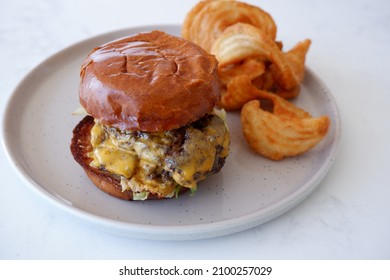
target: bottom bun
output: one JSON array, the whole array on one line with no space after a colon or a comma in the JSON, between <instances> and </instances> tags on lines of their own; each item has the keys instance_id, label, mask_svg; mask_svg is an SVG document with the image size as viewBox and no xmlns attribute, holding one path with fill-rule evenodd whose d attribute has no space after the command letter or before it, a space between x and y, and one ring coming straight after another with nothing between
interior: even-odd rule
<instances>
[{"instance_id":1,"label":"bottom bun","mask_svg":"<svg viewBox=\"0 0 390 280\"><path fill-rule=\"evenodd\" d=\"M122 191L122 187L120 183L120 176L110 173L105 170L96 168L90 166L92 159L88 155L88 153L92 152L91 137L90 131L94 125L94 120L92 116L87 116L73 129L73 136L70 147L73 157L82 167L89 178L98 188L114 197L126 200L133 200L133 192L129 190ZM166 199L166 197L161 197L156 194L150 193L147 198L147 200L160 199ZM189 188L181 188L180 193L187 191Z\"/></svg>"}]
</instances>

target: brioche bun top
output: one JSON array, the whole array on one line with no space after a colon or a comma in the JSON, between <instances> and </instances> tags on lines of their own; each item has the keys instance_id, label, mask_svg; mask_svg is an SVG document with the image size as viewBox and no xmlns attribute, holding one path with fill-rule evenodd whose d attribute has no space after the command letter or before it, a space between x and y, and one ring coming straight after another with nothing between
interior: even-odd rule
<instances>
[{"instance_id":1,"label":"brioche bun top","mask_svg":"<svg viewBox=\"0 0 390 280\"><path fill-rule=\"evenodd\" d=\"M103 124L112 126L124 130L136 130L150 132L164 131L181 127L197 120L212 110L219 100L221 93L221 83L218 77L217 62L214 56L209 54L200 47L190 41L158 31L145 32L113 41L94 49L83 62L80 74L81 78L79 90L80 103L88 113Z\"/></svg>"}]
</instances>

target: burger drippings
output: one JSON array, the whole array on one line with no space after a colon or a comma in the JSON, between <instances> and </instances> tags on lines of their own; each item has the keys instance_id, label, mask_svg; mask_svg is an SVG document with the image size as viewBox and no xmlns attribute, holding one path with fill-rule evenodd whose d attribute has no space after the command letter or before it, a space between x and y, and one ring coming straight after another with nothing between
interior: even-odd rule
<instances>
[{"instance_id":1,"label":"burger drippings","mask_svg":"<svg viewBox=\"0 0 390 280\"><path fill-rule=\"evenodd\" d=\"M121 176L122 190L131 190L137 194L155 193L162 197L173 197L178 188L183 187L195 190L199 181L220 170L228 154L229 144L229 135L224 121L215 114L209 114L201 119L187 126L178 129L161 132L151 133L136 131L124 131L111 127L103 125L96 121L91 131L91 143L94 150L88 155L93 159L91 166L102 169Z\"/></svg>"}]
</instances>

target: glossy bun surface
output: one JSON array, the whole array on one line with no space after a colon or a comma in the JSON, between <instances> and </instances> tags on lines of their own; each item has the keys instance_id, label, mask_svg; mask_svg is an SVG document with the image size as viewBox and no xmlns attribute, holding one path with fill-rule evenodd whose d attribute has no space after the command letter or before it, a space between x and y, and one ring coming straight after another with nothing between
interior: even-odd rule
<instances>
[{"instance_id":1,"label":"glossy bun surface","mask_svg":"<svg viewBox=\"0 0 390 280\"><path fill-rule=\"evenodd\" d=\"M88 113L103 124L112 126L124 130L138 130L150 132L164 131L181 127L199 119L212 110L219 100L221 93L221 83L218 76L216 59L194 43L178 37L170 35L160 31L152 31L145 33L140 33L111 42L96 48L90 53L83 63L80 74L81 80L79 91L80 103Z\"/></svg>"}]
</instances>

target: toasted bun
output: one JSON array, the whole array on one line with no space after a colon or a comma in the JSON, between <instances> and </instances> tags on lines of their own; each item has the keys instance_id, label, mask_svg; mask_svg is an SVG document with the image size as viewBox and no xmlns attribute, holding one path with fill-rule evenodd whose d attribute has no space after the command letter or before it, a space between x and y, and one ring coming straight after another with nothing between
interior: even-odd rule
<instances>
[{"instance_id":1,"label":"toasted bun","mask_svg":"<svg viewBox=\"0 0 390 280\"><path fill-rule=\"evenodd\" d=\"M122 191L122 189L119 176L110 173L90 166L92 159L87 154L93 150L90 140L91 135L90 131L94 125L94 120L91 116L87 116L80 121L78 125L74 129L70 148L74 158L82 167L89 178L98 188L115 197L126 200L133 200L133 192L130 190ZM156 194L150 193L147 198L148 200L159 199L163 199ZM182 188L180 192L185 192L188 188Z\"/></svg>"},{"instance_id":2,"label":"toasted bun","mask_svg":"<svg viewBox=\"0 0 390 280\"><path fill-rule=\"evenodd\" d=\"M153 31L148 33L141 33L111 42L96 48L91 52L83 63L80 75L81 81L79 90L80 102L86 111L103 124L113 126L120 129L154 132L175 129L195 121L211 111L220 98L221 86L217 71L217 59L190 41L158 31Z\"/></svg>"}]
</instances>

